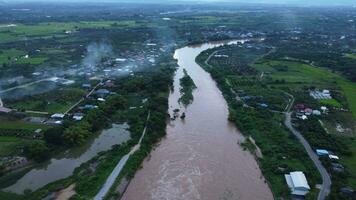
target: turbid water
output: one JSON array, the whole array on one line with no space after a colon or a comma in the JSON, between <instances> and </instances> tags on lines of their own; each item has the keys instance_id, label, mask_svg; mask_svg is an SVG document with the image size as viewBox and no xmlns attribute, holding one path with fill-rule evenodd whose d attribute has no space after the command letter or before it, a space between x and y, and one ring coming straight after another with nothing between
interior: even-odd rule
<instances>
[{"instance_id":1,"label":"turbid water","mask_svg":"<svg viewBox=\"0 0 356 200\"><path fill-rule=\"evenodd\" d=\"M94 157L97 153L111 149L112 146L116 144L120 144L130 139L130 135L127 124L115 124L109 129L105 130L99 135L86 144L80 147L69 150L53 158L48 162L38 167L33 169L26 174L21 178L14 184L2 190L18 193L22 193L26 189L35 190L46 185L47 184L57 180L65 178L71 175L76 167L78 167L83 163L89 160Z\"/></svg>"},{"instance_id":2,"label":"turbid water","mask_svg":"<svg viewBox=\"0 0 356 200\"><path fill-rule=\"evenodd\" d=\"M242 42L244 41L225 42L211 43L195 46L189 46L176 50L174 57L178 60L179 67L174 78L174 88L169 97L170 114L173 115L173 110L177 108L181 109L180 113L185 112L186 116L185 120L178 119L170 122L167 126L167 136L143 163L143 168L137 172L123 196L123 200L195 200L199 199L206 200L223 200L227 199L252 200L268 200L274 198L265 180L253 155L247 151L243 150L238 144L244 139L240 132L228 120L228 106L216 84L209 74L196 63L195 59L202 51L222 45ZM194 100L192 104L185 108L178 104L180 84L179 80L183 75L183 69L187 70L197 87L193 94Z\"/></svg>"}]
</instances>

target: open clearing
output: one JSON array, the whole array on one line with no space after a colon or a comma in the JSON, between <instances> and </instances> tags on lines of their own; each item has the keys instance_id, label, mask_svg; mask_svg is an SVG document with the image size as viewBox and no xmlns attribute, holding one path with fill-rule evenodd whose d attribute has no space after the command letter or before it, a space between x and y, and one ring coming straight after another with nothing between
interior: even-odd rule
<instances>
[{"instance_id":1,"label":"open clearing","mask_svg":"<svg viewBox=\"0 0 356 200\"><path fill-rule=\"evenodd\" d=\"M331 72L327 70L302 63L293 61L281 61L274 60L270 61L267 61L260 64L255 64L254 67L258 70L262 72L269 73L271 78L275 80L285 80L287 85L292 88L296 86L298 87L305 86L315 86L321 89L330 89L341 90L344 94L347 100L349 109L351 110L354 119L356 119L356 83L353 83L340 75Z\"/></svg>"}]
</instances>

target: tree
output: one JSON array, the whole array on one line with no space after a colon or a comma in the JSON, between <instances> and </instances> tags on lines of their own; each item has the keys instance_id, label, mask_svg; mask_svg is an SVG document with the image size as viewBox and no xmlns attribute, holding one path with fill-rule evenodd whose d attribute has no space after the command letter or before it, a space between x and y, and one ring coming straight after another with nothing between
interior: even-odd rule
<instances>
[{"instance_id":1,"label":"tree","mask_svg":"<svg viewBox=\"0 0 356 200\"><path fill-rule=\"evenodd\" d=\"M64 141L63 136L63 131L64 131L62 127L55 127L50 129L49 129L44 132L44 137L45 141L49 144L60 145L62 145Z\"/></svg>"},{"instance_id":2,"label":"tree","mask_svg":"<svg viewBox=\"0 0 356 200\"><path fill-rule=\"evenodd\" d=\"M63 134L64 142L68 145L79 145L85 142L85 138L86 138L90 135L90 131L88 129L90 124L84 123L78 125L72 126L66 129Z\"/></svg>"},{"instance_id":3,"label":"tree","mask_svg":"<svg viewBox=\"0 0 356 200\"><path fill-rule=\"evenodd\" d=\"M35 160L36 161L42 161L48 158L50 154L49 153L49 149L45 143L46 142L40 141L35 141L28 145L24 148L24 152L27 157Z\"/></svg>"},{"instance_id":4,"label":"tree","mask_svg":"<svg viewBox=\"0 0 356 200\"><path fill-rule=\"evenodd\" d=\"M97 131L99 130L106 125L107 122L105 118L104 113L102 110L98 109L93 109L88 112L86 118L85 116L85 120L91 125L91 130L93 131Z\"/></svg>"},{"instance_id":5,"label":"tree","mask_svg":"<svg viewBox=\"0 0 356 200\"><path fill-rule=\"evenodd\" d=\"M4 165L0 165L0 176L2 176L5 172L6 167Z\"/></svg>"},{"instance_id":6,"label":"tree","mask_svg":"<svg viewBox=\"0 0 356 200\"><path fill-rule=\"evenodd\" d=\"M117 96L109 97L106 102L106 103L102 105L102 109L107 115L111 115L115 113L118 110L124 109L127 103L125 98L119 95L115 95Z\"/></svg>"}]
</instances>

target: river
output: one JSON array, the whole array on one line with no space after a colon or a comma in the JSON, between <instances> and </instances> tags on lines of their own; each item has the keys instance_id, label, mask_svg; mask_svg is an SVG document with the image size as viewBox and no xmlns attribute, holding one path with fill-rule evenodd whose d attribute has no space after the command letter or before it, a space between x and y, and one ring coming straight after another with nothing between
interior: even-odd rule
<instances>
[{"instance_id":1,"label":"river","mask_svg":"<svg viewBox=\"0 0 356 200\"><path fill-rule=\"evenodd\" d=\"M138 171L130 183L122 198L124 200L135 200L139 199L146 200L195 200L199 199L208 200L226 200L230 199L249 200L271 200L273 196L265 180L253 155L249 152L242 149L238 143L244 139L240 132L228 120L228 107L226 102L212 77L196 63L195 59L202 51L226 44L238 43L243 41L208 43L202 45L190 46L176 50L174 57L178 60L179 67L174 78L174 89L169 96L169 111L172 117L174 109L181 108L180 113L185 112L186 116L185 120L178 119L167 124L167 135L145 161L142 169ZM194 102L186 108L178 104L180 86L179 80L183 75L183 69L187 70L197 87L193 94Z\"/></svg>"},{"instance_id":2,"label":"river","mask_svg":"<svg viewBox=\"0 0 356 200\"><path fill-rule=\"evenodd\" d=\"M89 160L94 157L97 153L111 149L112 146L116 144L120 144L130 139L130 135L127 124L113 124L110 129L103 130L101 134L87 142L86 144L80 147L71 149L56 156L46 163L45 163L40 166L33 169L26 174L21 178L14 184L4 189L6 191L17 193L22 193L26 189L30 189L33 191L39 188L44 186L49 183L65 178L71 175L76 167L78 167L83 163Z\"/></svg>"}]
</instances>

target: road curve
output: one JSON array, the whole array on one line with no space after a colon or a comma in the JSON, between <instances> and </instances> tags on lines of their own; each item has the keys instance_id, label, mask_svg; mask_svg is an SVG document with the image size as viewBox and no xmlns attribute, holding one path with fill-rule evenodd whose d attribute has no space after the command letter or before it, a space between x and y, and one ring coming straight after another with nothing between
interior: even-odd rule
<instances>
[{"instance_id":1,"label":"road curve","mask_svg":"<svg viewBox=\"0 0 356 200\"><path fill-rule=\"evenodd\" d=\"M291 116L292 112L286 112L285 114L286 118L285 120L285 124L292 133L296 136L307 152L307 153L317 168L322 177L322 185L317 199L320 200L325 200L328 195L330 192L331 183L331 179L329 174L320 161L318 157L309 144L302 135L302 134L293 127L291 121Z\"/></svg>"}]
</instances>

